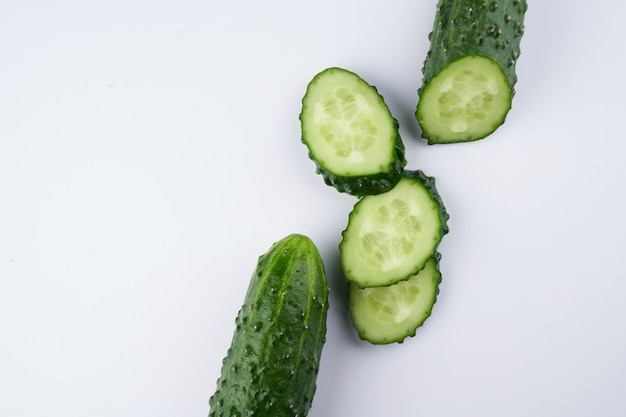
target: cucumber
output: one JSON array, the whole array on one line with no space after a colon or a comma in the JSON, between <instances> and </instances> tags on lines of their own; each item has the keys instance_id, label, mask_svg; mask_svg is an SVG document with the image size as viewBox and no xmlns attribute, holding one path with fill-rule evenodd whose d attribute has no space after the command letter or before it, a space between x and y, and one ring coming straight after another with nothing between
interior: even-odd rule
<instances>
[{"instance_id":1,"label":"cucumber","mask_svg":"<svg viewBox=\"0 0 626 417\"><path fill-rule=\"evenodd\" d=\"M324 70L316 75L309 84L302 100L301 120L302 142L308 147L309 157L315 162L317 173L322 175L324 182L342 192L358 196L376 194L388 191L399 181L406 164L405 149L399 133L397 120L392 116L384 100L375 87L370 85L355 73L341 68L333 67Z\"/></svg>"},{"instance_id":2,"label":"cucumber","mask_svg":"<svg viewBox=\"0 0 626 417\"><path fill-rule=\"evenodd\" d=\"M342 235L342 240L339 245L341 265L347 280L361 287L387 286L408 278L418 272L435 253L442 238L449 230L447 223L449 216L435 185L435 179L427 176L421 171L406 171L396 186L386 193L362 197L355 205L349 216L348 224Z\"/></svg>"},{"instance_id":3,"label":"cucumber","mask_svg":"<svg viewBox=\"0 0 626 417\"><path fill-rule=\"evenodd\" d=\"M502 125L511 107L517 77L515 68L520 52L520 44L524 31L524 18L527 8L526 0L439 0L434 26L429 36L430 46L423 68L423 83L418 91L419 99L416 111L416 117L422 130L422 135L430 144L464 142L485 138Z\"/></svg>"},{"instance_id":4,"label":"cucumber","mask_svg":"<svg viewBox=\"0 0 626 417\"><path fill-rule=\"evenodd\" d=\"M432 256L421 271L405 280L389 286L368 288L359 288L355 283L349 283L348 292L348 304L353 323L361 339L376 344L402 343L406 338L415 336L417 328L421 326L430 315L437 298L441 276L439 268L440 255Z\"/></svg>"},{"instance_id":5,"label":"cucumber","mask_svg":"<svg viewBox=\"0 0 626 417\"><path fill-rule=\"evenodd\" d=\"M275 243L264 255L260 256L255 272L251 279L244 303L236 319L236 326L231 345L223 362L215 393L209 398L210 417L283 417L306 416L311 406L316 387L316 382L322 350L326 337L326 322L328 306L328 288L323 263L316 247L308 237L294 233Z\"/></svg>"}]
</instances>

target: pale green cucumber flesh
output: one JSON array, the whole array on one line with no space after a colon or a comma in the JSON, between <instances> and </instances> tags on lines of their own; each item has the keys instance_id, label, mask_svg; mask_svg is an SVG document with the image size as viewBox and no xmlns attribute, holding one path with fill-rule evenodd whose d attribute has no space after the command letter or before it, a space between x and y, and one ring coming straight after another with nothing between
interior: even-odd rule
<instances>
[{"instance_id":1,"label":"pale green cucumber flesh","mask_svg":"<svg viewBox=\"0 0 626 417\"><path fill-rule=\"evenodd\" d=\"M426 320L430 315L437 298L441 274L438 267L439 256L433 256L421 271L405 280L389 286L382 287L360 288L355 283L349 283L348 294L349 309L355 329L361 339L374 344L402 343L406 338L414 336L417 330Z\"/></svg>"},{"instance_id":2,"label":"pale green cucumber flesh","mask_svg":"<svg viewBox=\"0 0 626 417\"><path fill-rule=\"evenodd\" d=\"M347 280L361 287L386 286L405 279L421 270L429 258L433 256L444 234L448 232L447 223L448 215L434 186L434 179L424 176L420 171L406 174L395 187L386 193L364 197L356 203L350 215L340 246L340 257L343 270Z\"/></svg>"},{"instance_id":3,"label":"pale green cucumber flesh","mask_svg":"<svg viewBox=\"0 0 626 417\"><path fill-rule=\"evenodd\" d=\"M397 182L405 166L404 149L398 130L397 122L392 116L382 97L375 88L354 73L340 68L328 68L315 76L309 85L302 101L302 111L300 115L303 142L308 148L310 157L316 164L318 172L323 175L325 182L341 191L356 195L374 194L387 191Z\"/></svg>"},{"instance_id":4,"label":"pale green cucumber flesh","mask_svg":"<svg viewBox=\"0 0 626 417\"><path fill-rule=\"evenodd\" d=\"M472 141L483 138L495 131L504 121L507 114L511 107L513 92L504 72L496 62L483 56L471 55L459 59L450 63L424 87L417 109L416 115L422 129L424 137L428 138L429 143L444 143Z\"/></svg>"}]
</instances>

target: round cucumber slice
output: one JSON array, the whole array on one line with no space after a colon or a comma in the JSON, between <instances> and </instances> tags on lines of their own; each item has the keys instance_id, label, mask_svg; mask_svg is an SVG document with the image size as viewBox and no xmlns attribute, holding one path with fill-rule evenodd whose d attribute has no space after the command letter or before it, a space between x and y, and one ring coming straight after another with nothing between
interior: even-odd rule
<instances>
[{"instance_id":1,"label":"round cucumber slice","mask_svg":"<svg viewBox=\"0 0 626 417\"><path fill-rule=\"evenodd\" d=\"M448 231L447 225L448 215L436 190L433 178L425 176L421 171L406 171L404 176L393 189L385 193L363 197L355 205L349 217L347 228L343 232L340 247L341 264L347 280L361 287L386 286L408 278L423 268L428 259L434 255L441 239Z\"/></svg>"},{"instance_id":2,"label":"round cucumber slice","mask_svg":"<svg viewBox=\"0 0 626 417\"><path fill-rule=\"evenodd\" d=\"M406 164L403 144L399 134L397 121L393 118L387 106L375 87L370 85L356 74L345 69L333 67L325 70L316 75L309 84L302 102L302 110L300 116L302 132L302 141L308 148L310 158L315 162L318 173L322 174L326 183L343 192L359 196L386 192L395 185L401 176Z\"/></svg>"},{"instance_id":3,"label":"round cucumber slice","mask_svg":"<svg viewBox=\"0 0 626 417\"><path fill-rule=\"evenodd\" d=\"M438 265L440 258L438 254L429 260L421 271L404 281L386 287L360 288L355 283L349 283L348 292L349 309L355 329L361 339L374 344L402 343L405 338L414 336L417 330L426 320L430 315L437 298L441 275Z\"/></svg>"},{"instance_id":4,"label":"round cucumber slice","mask_svg":"<svg viewBox=\"0 0 626 417\"><path fill-rule=\"evenodd\" d=\"M498 63L484 56L470 55L451 62L424 87L417 107L416 116L421 127L423 137L427 138L430 144L473 141L486 137L504 123L505 118L511 107L513 92L506 75Z\"/></svg>"}]
</instances>

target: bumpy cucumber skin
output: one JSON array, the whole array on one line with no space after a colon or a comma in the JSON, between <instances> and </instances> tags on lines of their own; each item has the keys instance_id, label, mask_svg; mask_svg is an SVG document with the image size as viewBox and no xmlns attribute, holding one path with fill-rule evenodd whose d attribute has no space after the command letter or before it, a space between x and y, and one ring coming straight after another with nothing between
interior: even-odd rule
<instances>
[{"instance_id":1,"label":"bumpy cucumber skin","mask_svg":"<svg viewBox=\"0 0 626 417\"><path fill-rule=\"evenodd\" d=\"M321 175L326 185L332 186L340 192L359 197L366 195L373 195L387 192L397 184L401 177L407 163L405 152L405 147L400 134L398 121L394 117L395 133L396 131L392 160L385 171L370 175L364 175L346 176L332 171L321 164L313 153L304 133L304 129L301 138L301 142L307 147L308 153L308 157L314 162L317 174ZM308 86L314 85L317 78L323 75L327 72L336 71L349 72L366 83L366 81L356 74L342 68L335 67L331 67L317 74ZM305 114L306 105L305 101L306 93L302 101L302 110L299 117L303 127L304 127L303 115ZM369 85L380 98L384 104L384 99L375 86Z\"/></svg>"},{"instance_id":2,"label":"bumpy cucumber skin","mask_svg":"<svg viewBox=\"0 0 626 417\"><path fill-rule=\"evenodd\" d=\"M224 360L216 391L209 399L210 410L209 417L281 417L306 416L311 406L316 387L316 382L322 350L326 337L326 320L328 308L328 289L323 262L316 247L308 237L294 233L273 244L267 253L259 257L257 268L250 282L244 303L236 319L236 327L230 347Z\"/></svg>"},{"instance_id":3,"label":"bumpy cucumber skin","mask_svg":"<svg viewBox=\"0 0 626 417\"><path fill-rule=\"evenodd\" d=\"M441 224L441 237L449 233L450 229L448 224L450 216L442 199L437 189L435 177L428 176L422 170L406 170L404 174L406 177L414 179L423 185L428 191L433 200L437 203L437 206Z\"/></svg>"},{"instance_id":4,"label":"bumpy cucumber skin","mask_svg":"<svg viewBox=\"0 0 626 417\"><path fill-rule=\"evenodd\" d=\"M517 81L516 64L520 54L520 45L524 30L524 18L528 7L526 0L439 0L433 28L429 35L430 45L422 70L423 74L422 86L418 90L419 97L432 78L438 74L449 64L463 57L475 55L487 57L499 64L507 78L511 91L511 101L515 92L514 88ZM430 144L439 142L431 142L426 131L424 135ZM503 123L504 118L499 125L495 126L492 132Z\"/></svg>"}]
</instances>

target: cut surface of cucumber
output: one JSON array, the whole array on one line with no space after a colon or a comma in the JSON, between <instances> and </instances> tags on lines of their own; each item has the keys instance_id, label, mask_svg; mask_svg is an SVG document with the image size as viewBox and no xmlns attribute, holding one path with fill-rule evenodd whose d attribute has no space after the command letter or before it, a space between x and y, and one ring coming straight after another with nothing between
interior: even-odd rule
<instances>
[{"instance_id":1,"label":"cut surface of cucumber","mask_svg":"<svg viewBox=\"0 0 626 417\"><path fill-rule=\"evenodd\" d=\"M335 67L327 69L316 75L309 84L302 102L302 111L300 115L303 142L309 150L309 157L315 162L318 173L322 174L326 183L335 187L340 191L355 195L375 194L389 190L397 183L406 164L404 153L404 146L399 135L397 122L392 116L382 97L375 88L354 73L344 69Z\"/></svg>"},{"instance_id":2,"label":"cut surface of cucumber","mask_svg":"<svg viewBox=\"0 0 626 417\"><path fill-rule=\"evenodd\" d=\"M472 55L460 59L451 63L432 79L424 89L417 110L417 117L422 127L424 136L428 137L430 141L438 143L472 141L482 138L494 131L502 124L511 107L512 91L504 73L497 63L486 57Z\"/></svg>"},{"instance_id":3,"label":"cut surface of cucumber","mask_svg":"<svg viewBox=\"0 0 626 417\"><path fill-rule=\"evenodd\" d=\"M361 339L374 344L402 343L406 338L414 336L417 330L426 320L430 315L437 298L441 275L439 268L439 254L428 260L424 268L416 274L405 280L389 286L382 287L360 288L355 283L349 283L348 294L349 309L355 329Z\"/></svg>"},{"instance_id":4,"label":"cut surface of cucumber","mask_svg":"<svg viewBox=\"0 0 626 417\"><path fill-rule=\"evenodd\" d=\"M432 30L429 35L430 45L422 70L423 78L422 85L418 91L419 99L416 110L416 116L422 130L422 135L430 144L464 142L473 141L487 137L503 124L511 106L517 80L516 64L520 54L520 45L524 30L524 19L527 8L527 0L439 0Z\"/></svg>"},{"instance_id":5,"label":"cut surface of cucumber","mask_svg":"<svg viewBox=\"0 0 626 417\"><path fill-rule=\"evenodd\" d=\"M406 171L403 177L394 188L383 194L362 197L355 205L349 216L348 224L342 235L340 246L340 254L341 264L347 280L361 287L384 286L406 279L423 268L428 259L434 255L442 238L448 231L447 225L448 215L438 194L432 177L427 177L420 171Z\"/></svg>"}]
</instances>

